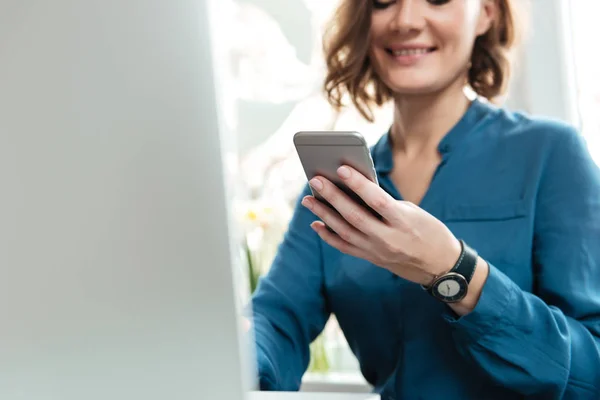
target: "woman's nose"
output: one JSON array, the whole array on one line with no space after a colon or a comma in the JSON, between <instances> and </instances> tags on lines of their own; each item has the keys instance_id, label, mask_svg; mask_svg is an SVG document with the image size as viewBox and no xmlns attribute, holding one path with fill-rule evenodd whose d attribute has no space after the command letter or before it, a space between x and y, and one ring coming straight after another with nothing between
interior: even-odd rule
<instances>
[{"instance_id":1,"label":"woman's nose","mask_svg":"<svg viewBox=\"0 0 600 400\"><path fill-rule=\"evenodd\" d=\"M393 30L403 33L420 30L424 27L425 20L424 15L424 6L426 6L424 0L398 0L396 11L391 26Z\"/></svg>"}]
</instances>

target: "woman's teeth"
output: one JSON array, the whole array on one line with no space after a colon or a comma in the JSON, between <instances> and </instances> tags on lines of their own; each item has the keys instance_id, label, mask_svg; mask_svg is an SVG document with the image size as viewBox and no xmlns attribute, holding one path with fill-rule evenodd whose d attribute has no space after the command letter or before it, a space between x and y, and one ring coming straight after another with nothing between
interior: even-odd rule
<instances>
[{"instance_id":1,"label":"woman's teeth","mask_svg":"<svg viewBox=\"0 0 600 400\"><path fill-rule=\"evenodd\" d=\"M394 56L403 56L418 55L425 54L430 52L430 49L424 48L422 49L411 49L393 50L391 51Z\"/></svg>"}]
</instances>

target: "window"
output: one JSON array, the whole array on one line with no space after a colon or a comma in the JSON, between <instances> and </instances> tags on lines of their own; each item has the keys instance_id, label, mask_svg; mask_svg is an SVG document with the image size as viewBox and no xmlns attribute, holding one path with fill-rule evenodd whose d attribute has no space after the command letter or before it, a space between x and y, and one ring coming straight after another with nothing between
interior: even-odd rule
<instances>
[{"instance_id":1,"label":"window","mask_svg":"<svg viewBox=\"0 0 600 400\"><path fill-rule=\"evenodd\" d=\"M321 90L325 69L321 46L323 23L328 20L338 0L240 0L233 3L229 50L229 59L233 80L228 84L229 96L236 99L236 110L232 125L236 134L240 163L235 203L236 213L243 232L241 257L250 268L244 272L249 283L241 297L243 302L255 287L257 277L267 272L291 216L292 207L306 182L306 178L296 155L292 140L293 134L301 130L358 130L373 144L388 126L392 113L383 108L379 115L386 115L372 124L363 120L355 109L350 109L337 113L327 102ZM313 390L322 390L330 384L343 385L353 391L365 389L364 380L359 372L358 364L333 316L321 336L312 345L310 372L305 376L304 385Z\"/></svg>"},{"instance_id":2,"label":"window","mask_svg":"<svg viewBox=\"0 0 600 400\"><path fill-rule=\"evenodd\" d=\"M600 53L596 50L598 37L600 37L600 26L597 21L600 14L600 2L596 0L576 0L570 2L570 18L572 30L571 38L573 46L576 82L576 99L582 132L586 138L593 156L598 164L600 162Z\"/></svg>"}]
</instances>

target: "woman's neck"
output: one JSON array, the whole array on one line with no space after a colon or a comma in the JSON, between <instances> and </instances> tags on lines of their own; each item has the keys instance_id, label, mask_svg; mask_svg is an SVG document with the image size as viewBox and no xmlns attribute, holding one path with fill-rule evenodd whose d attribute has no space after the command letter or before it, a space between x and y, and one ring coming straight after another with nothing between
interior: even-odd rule
<instances>
[{"instance_id":1,"label":"woman's neck","mask_svg":"<svg viewBox=\"0 0 600 400\"><path fill-rule=\"evenodd\" d=\"M432 150L436 150L440 141L448 132L462 117L468 108L470 101L465 94L462 86L453 85L443 92L425 96L396 96L394 100L395 105L393 125L391 131L394 152L400 152L410 158L415 157Z\"/></svg>"}]
</instances>

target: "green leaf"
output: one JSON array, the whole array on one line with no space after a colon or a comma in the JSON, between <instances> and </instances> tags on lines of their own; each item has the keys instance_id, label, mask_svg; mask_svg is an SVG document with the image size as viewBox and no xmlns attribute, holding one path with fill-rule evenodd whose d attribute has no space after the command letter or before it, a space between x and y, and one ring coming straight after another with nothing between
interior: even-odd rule
<instances>
[{"instance_id":1,"label":"green leaf","mask_svg":"<svg viewBox=\"0 0 600 400\"><path fill-rule=\"evenodd\" d=\"M246 242L245 247L245 251L247 262L250 294L253 294L257 287L260 276L259 272L255 266L253 256L251 251L249 247Z\"/></svg>"}]
</instances>

